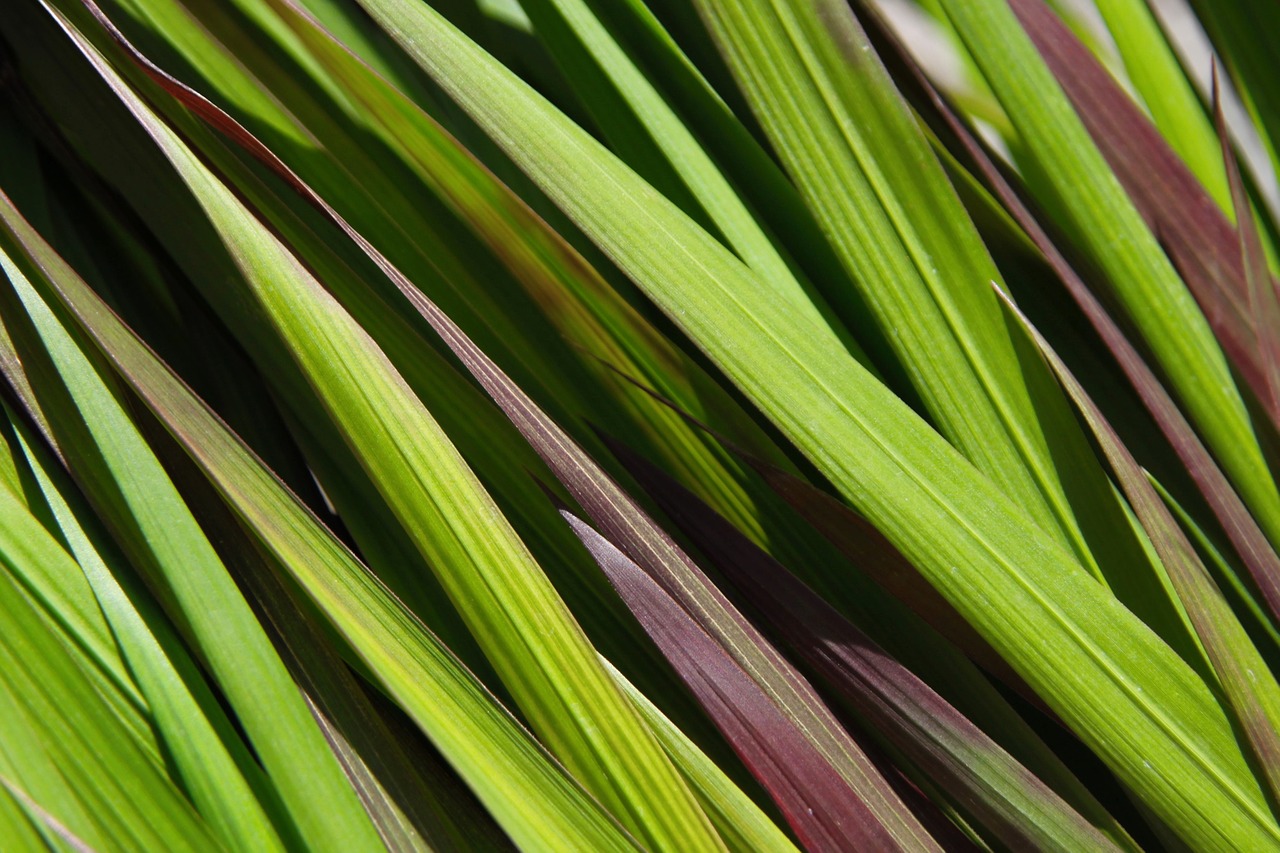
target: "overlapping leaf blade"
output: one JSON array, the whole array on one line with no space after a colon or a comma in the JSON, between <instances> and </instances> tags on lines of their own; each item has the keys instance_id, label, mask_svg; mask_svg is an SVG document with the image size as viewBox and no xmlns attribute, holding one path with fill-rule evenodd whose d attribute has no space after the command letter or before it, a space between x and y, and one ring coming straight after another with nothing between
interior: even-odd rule
<instances>
[{"instance_id":1,"label":"overlapping leaf blade","mask_svg":"<svg viewBox=\"0 0 1280 853\"><path fill-rule=\"evenodd\" d=\"M1014 123L1042 183L1042 201L1051 208L1075 245L1106 275L1111 289L1169 380L1178 398L1265 530L1271 531L1280 519L1280 494L1271 478L1248 413L1221 349L1198 305L1095 144L1013 10L1047 20L1053 17L1040 0L1015 0L1012 8L1003 0L964 3L947 0L943 5ZM1134 159L1133 168L1150 170L1143 159Z\"/></svg>"},{"instance_id":2,"label":"overlapping leaf blade","mask_svg":"<svg viewBox=\"0 0 1280 853\"><path fill-rule=\"evenodd\" d=\"M89 43L64 21L63 28L162 149L231 249L251 291L290 350L382 497L433 569L522 709L563 760L640 835L659 848L716 849L717 837L656 743L599 664L572 616L464 461L379 348L298 261L124 84Z\"/></svg>"},{"instance_id":3,"label":"overlapping leaf blade","mask_svg":"<svg viewBox=\"0 0 1280 853\"><path fill-rule=\"evenodd\" d=\"M842 776L834 771L821 751L735 660L660 584L610 542L567 510L561 512L646 630L743 759L770 792L804 846L810 850L875 849L906 849L880 822ZM935 848L922 837L915 843Z\"/></svg>"},{"instance_id":4,"label":"overlapping leaf blade","mask_svg":"<svg viewBox=\"0 0 1280 853\"><path fill-rule=\"evenodd\" d=\"M362 3L409 52L543 187L746 392L849 498L907 555L1069 724L1159 813L1189 837L1207 840L1225 832L1274 833L1221 713L1203 685L1166 647L1100 589L1073 559L1053 545L1001 492L964 464L937 436L833 345L764 303L749 273L634 177L426 8L382 0ZM1132 733L1126 744L1105 743L1100 732L1119 728ZM1147 761L1171 761L1168 771L1153 777ZM999 620L978 595L1001 600ZM538 130L515 138L509 129L518 122ZM1126 691L1136 682L1143 683L1142 699ZM1222 819L1204 822L1205 809ZM647 235L665 235L659 247Z\"/></svg>"},{"instance_id":5,"label":"overlapping leaf blade","mask_svg":"<svg viewBox=\"0 0 1280 853\"><path fill-rule=\"evenodd\" d=\"M648 492L794 652L803 658L888 741L914 762L927 778L976 816L986 829L1012 849L1108 849L1113 845L1131 847L1133 843L1077 781L1071 791L1078 805L1103 826L1095 827L904 666L894 660L790 572L649 461L614 441L610 445Z\"/></svg>"},{"instance_id":6,"label":"overlapping leaf blade","mask_svg":"<svg viewBox=\"0 0 1280 853\"><path fill-rule=\"evenodd\" d=\"M1149 533L1212 664L1233 713L1246 738L1271 800L1277 802L1280 785L1280 687L1207 571L1196 552L1154 488L1099 409L1053 349L1009 301L1010 309L1020 318L1091 427L1136 513Z\"/></svg>"},{"instance_id":7,"label":"overlapping leaf blade","mask_svg":"<svg viewBox=\"0 0 1280 853\"><path fill-rule=\"evenodd\" d=\"M740 662L800 726L847 781L840 784L854 784L898 838L928 838L856 747L804 683L742 620L730 611L716 593L682 567L687 558L673 544L564 433L467 338L456 325L338 213L237 124L192 91L174 84L174 89L207 118L238 141L289 182L359 245L458 355L572 493L593 508L595 516L614 532L637 528L643 534L626 536L628 544L642 552L644 564L664 578L674 588L684 588L683 603L702 612L704 620L731 636Z\"/></svg>"},{"instance_id":8,"label":"overlapping leaf blade","mask_svg":"<svg viewBox=\"0 0 1280 853\"><path fill-rule=\"evenodd\" d=\"M532 849L553 849L557 840L571 839L592 849L625 850L633 846L614 822L572 781L444 648L174 375L170 373L10 208L4 218L6 235L17 238L46 271L48 284L212 481L233 508L340 631L386 691L397 699L457 766L512 835Z\"/></svg>"},{"instance_id":9,"label":"overlapping leaf blade","mask_svg":"<svg viewBox=\"0 0 1280 853\"><path fill-rule=\"evenodd\" d=\"M266 849L284 849L268 815L281 809L269 783L165 616L123 565L122 557L93 525L92 517L76 492L27 435L18 437L41 493L88 582L134 679L147 702L149 716L193 802L228 846L251 845Z\"/></svg>"},{"instance_id":10,"label":"overlapping leaf blade","mask_svg":"<svg viewBox=\"0 0 1280 853\"><path fill-rule=\"evenodd\" d=\"M1244 228L1230 226L1201 111L1141 0L1098 0L1169 146L1105 75L1109 46L1067 10L1034 22L1040 0L927 1L993 89L956 103L1005 139L1012 169L998 161L873 27L882 67L845 4L794 0L529 0L532 20L510 0L37 0L0 19L18 62L0 50L0 185L0 244L14 289L0 289L0 365L24 419L0 423L0 484L84 565L51 556L13 576L38 645L60 644L75 666L7 690L0 746L0 829L17 843L71 849L156 846L145 804L113 816L102 808L120 787L66 730L74 715L21 710L86 687L128 742L111 756L136 769L137 756L182 787L207 829L237 848L263 826L288 848L333 847L344 825L395 849L516 845L532 849L789 848L761 797L552 507L571 494L601 534L569 519L757 769L809 846L1105 846L1094 826L1118 842L1246 850L1280 844L1274 778L1279 558L1275 555L1275 384L1268 210L1259 244L1238 174L1225 181ZM788 621L771 587L749 611L818 653L809 661L855 691L854 733L871 721L896 734L867 760L816 696L623 489L634 477L600 452L618 434L729 521L688 533L704 553L781 576L809 616ZM262 671L232 673L210 621L172 588L176 556L152 511L168 502L223 560L285 664L272 672L341 806L334 815L306 814L304 773L275 750L259 768L251 755L270 727L243 691ZM1139 470L1104 426L1094 446L1034 343L992 295L993 257L1018 298L1171 492ZM1175 266L1194 292L1224 343L1240 393L1220 357L1176 373L1172 323L1134 317L1187 305ZM1201 10L1257 120L1267 84L1248 56L1260 43ZM113 432L125 437L162 495L148 504L125 484ZM1037 46L1064 86L1028 92L1001 64L995 41L1042 83ZM1115 319L1065 260L1090 281L1129 289ZM96 11L100 1L132 40L190 87L153 65ZM514 698L550 752L497 704ZM456 647L481 680L473 679L416 616ZM166 793L156 803L163 833L179 817ZM897 669L836 610L924 680ZM1093 205L1130 192L1139 213ZM1016 760L961 725L961 713L980 725ZM980 660L997 687L926 621ZM550 470L560 481L550 503L536 489ZM176 376L229 418L244 444ZM776 743L750 729L771 719Z\"/></svg>"},{"instance_id":11,"label":"overlapping leaf blade","mask_svg":"<svg viewBox=\"0 0 1280 853\"><path fill-rule=\"evenodd\" d=\"M73 655L24 596L15 578L35 573L32 563L55 558L69 564L70 558L10 491L0 488L0 604L4 614L0 630L0 712L0 772L38 823L62 825L72 836L101 849L162 848L177 850L217 849L222 843L163 769L158 756L143 748L110 706L101 699Z\"/></svg>"},{"instance_id":12,"label":"overlapping leaf blade","mask_svg":"<svg viewBox=\"0 0 1280 853\"><path fill-rule=\"evenodd\" d=\"M1113 500L1106 483L1059 395L1016 348L985 288L999 274L929 146L849 9L843 3L774 3L761 0L710 0L696 4L770 139L892 345L937 427L975 465L1014 496L1044 528L1075 552L1080 561L1123 592L1122 598L1168 638L1180 630L1152 581L1133 537L1114 512L1093 512Z\"/></svg>"},{"instance_id":13,"label":"overlapping leaf blade","mask_svg":"<svg viewBox=\"0 0 1280 853\"><path fill-rule=\"evenodd\" d=\"M731 851L772 850L781 851L794 851L794 844L743 790L646 697L627 681L622 673L605 661L606 667L633 701L681 772L690 779L692 788Z\"/></svg>"},{"instance_id":14,"label":"overlapping leaf blade","mask_svg":"<svg viewBox=\"0 0 1280 853\"><path fill-rule=\"evenodd\" d=\"M1280 560L1263 532L1168 391L1101 302L1079 276L1025 202L970 129L959 118L898 44L898 54L944 126L953 134L961 151L975 164L976 170L1049 264L1120 367L1187 470L1251 574L1271 612L1280 616Z\"/></svg>"},{"instance_id":15,"label":"overlapping leaf blade","mask_svg":"<svg viewBox=\"0 0 1280 853\"><path fill-rule=\"evenodd\" d=\"M128 416L110 380L61 325L17 265L7 265L11 289L4 294L7 319L32 318L21 328L23 363L46 412L59 448L125 551L155 587L162 602L196 645L222 690L230 700L266 768L288 816L284 834L296 833L323 850L354 843L378 844L375 832L267 637L189 510ZM85 409L96 414L87 421L70 413ZM25 259L10 257L12 264L23 265Z\"/></svg>"}]
</instances>

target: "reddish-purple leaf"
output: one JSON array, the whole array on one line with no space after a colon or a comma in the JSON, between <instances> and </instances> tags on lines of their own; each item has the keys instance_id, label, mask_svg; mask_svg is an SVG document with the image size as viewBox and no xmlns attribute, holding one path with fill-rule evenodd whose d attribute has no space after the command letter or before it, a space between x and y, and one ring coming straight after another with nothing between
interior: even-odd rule
<instances>
[{"instance_id":1,"label":"reddish-purple leaf","mask_svg":"<svg viewBox=\"0 0 1280 853\"><path fill-rule=\"evenodd\" d=\"M565 509L560 512L596 560L621 597L743 761L770 794L807 850L845 850L890 849L897 845L815 746L754 680L694 618L653 579L599 533Z\"/></svg>"},{"instance_id":2,"label":"reddish-purple leaf","mask_svg":"<svg viewBox=\"0 0 1280 853\"><path fill-rule=\"evenodd\" d=\"M924 96L936 117L960 146L987 185L1029 237L1067 289L1126 376L1185 467L1250 574L1273 618L1280 621L1280 557L1164 386L1095 295L1073 269L974 134L965 125L904 48L885 27L879 28L877 33Z\"/></svg>"},{"instance_id":3,"label":"reddish-purple leaf","mask_svg":"<svg viewBox=\"0 0 1280 853\"><path fill-rule=\"evenodd\" d=\"M1215 202L1150 121L1088 49L1042 0L1010 0L1010 4L1074 107L1115 174L1179 270L1203 310L1224 351L1266 409L1274 424L1280 426L1280 402L1271 401L1258 333L1270 336L1280 334L1280 328L1266 329L1251 312L1246 268L1241 256L1239 234Z\"/></svg>"},{"instance_id":4,"label":"reddish-purple leaf","mask_svg":"<svg viewBox=\"0 0 1280 853\"><path fill-rule=\"evenodd\" d=\"M1048 849L1055 837L1075 841L1097 850L1117 849L1115 843L918 677L893 658L759 546L658 467L620 443L610 440L608 445L661 508L711 560L781 638L816 671L858 713L862 720L917 766L942 791L966 809L997 839L1012 849ZM1085 806L1103 817L1107 813L1095 800Z\"/></svg>"},{"instance_id":5,"label":"reddish-purple leaf","mask_svg":"<svg viewBox=\"0 0 1280 853\"><path fill-rule=\"evenodd\" d=\"M1032 338L1092 432L1159 557L1216 674L1230 710L1243 733L1272 804L1280 800L1280 687L1176 520L1135 459L1065 363L1002 290L995 288L1009 310Z\"/></svg>"}]
</instances>

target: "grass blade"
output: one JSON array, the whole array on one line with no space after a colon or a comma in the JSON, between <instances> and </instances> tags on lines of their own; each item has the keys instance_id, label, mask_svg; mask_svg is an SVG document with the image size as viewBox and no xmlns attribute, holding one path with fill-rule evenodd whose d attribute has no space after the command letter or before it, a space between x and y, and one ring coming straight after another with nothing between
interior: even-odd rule
<instances>
[{"instance_id":1,"label":"grass blade","mask_svg":"<svg viewBox=\"0 0 1280 853\"><path fill-rule=\"evenodd\" d=\"M1225 215L1235 207L1229 183L1226 187L1228 207L1214 201L1188 167L1182 163L1159 132L1099 63L1038 0L1015 6L1025 27L1144 219L1158 236L1203 309L1224 350L1275 419L1280 413L1269 401L1259 339L1268 329L1250 309L1249 269L1242 263L1239 247L1241 236ZM1223 160L1219 141L1218 161Z\"/></svg>"},{"instance_id":2,"label":"grass blade","mask_svg":"<svg viewBox=\"0 0 1280 853\"><path fill-rule=\"evenodd\" d=\"M124 550L158 590L163 603L186 630L240 717L286 808L290 823L285 834L295 832L322 849L339 848L356 841L377 845L377 837L265 634L173 485L129 419L109 378L60 323L26 277L35 274L28 259L13 256L6 265L12 288L4 294L7 317L31 316L20 350L29 375L40 369L40 381L32 383L46 411L61 413L50 420L57 442L99 512L107 521ZM91 424L72 414L85 406L99 414Z\"/></svg>"},{"instance_id":3,"label":"grass blade","mask_svg":"<svg viewBox=\"0 0 1280 853\"><path fill-rule=\"evenodd\" d=\"M1090 397L1050 346L1007 298L1005 303L1034 339L1090 426L1119 481L1163 561L1214 668L1231 709L1248 742L1273 804L1280 803L1280 687L1192 546L1147 477Z\"/></svg>"},{"instance_id":4,"label":"grass blade","mask_svg":"<svg viewBox=\"0 0 1280 853\"><path fill-rule=\"evenodd\" d=\"M927 142L847 6L838 2L802 3L759 0L703 0L696 5L779 154L892 345L939 431L981 470L1015 497L1044 529L1076 553L1081 563L1092 569L1141 564L1131 534L1114 526L1115 514L1077 515L1068 494L1081 508L1113 499L1058 393L1021 360L985 284L999 274Z\"/></svg>"},{"instance_id":5,"label":"grass blade","mask_svg":"<svg viewBox=\"0 0 1280 853\"><path fill-rule=\"evenodd\" d=\"M1134 844L1096 800L1088 796L1079 804L1093 820L1092 824L908 669L901 665L785 568L651 462L615 441L609 446L664 511L759 613L763 620L886 740L916 765L931 782L960 804L1008 849L1134 849Z\"/></svg>"},{"instance_id":6,"label":"grass blade","mask_svg":"<svg viewBox=\"0 0 1280 853\"><path fill-rule=\"evenodd\" d=\"M688 778L697 796L731 851L746 851L768 850L783 853L795 853L795 845L743 790L726 776L723 770L700 749L619 671L606 660L605 667L636 705L682 773Z\"/></svg>"},{"instance_id":7,"label":"grass blade","mask_svg":"<svg viewBox=\"0 0 1280 853\"><path fill-rule=\"evenodd\" d=\"M284 247L121 82L77 32L67 31L168 156L234 252L249 285L386 502L430 564L524 712L557 753L638 834L659 848L717 849L717 838L675 771L599 663L572 615L452 444L373 341Z\"/></svg>"},{"instance_id":8,"label":"grass blade","mask_svg":"<svg viewBox=\"0 0 1280 853\"><path fill-rule=\"evenodd\" d=\"M1129 78L1150 112L1154 124L1221 209L1230 210L1231 195L1221 163L1213 126L1200 97L1161 28L1157 12L1144 0L1098 0L1097 6L1119 51Z\"/></svg>"},{"instance_id":9,"label":"grass blade","mask_svg":"<svg viewBox=\"0 0 1280 853\"><path fill-rule=\"evenodd\" d=\"M1040 0L963 3L946 0L944 6L1010 115L1043 178L1061 224L1091 262L1101 269L1194 423L1273 542L1280 527L1280 496L1269 473L1247 412L1222 351L1206 319L1066 97L1038 49L1075 44ZM1033 43L1030 35L1052 25L1058 33L1052 42ZM1211 215L1222 214L1189 176ZM1151 162L1137 158L1130 165L1151 175ZM1185 168L1170 151L1168 168L1186 173ZM1082 59L1068 68L1096 68ZM1184 199L1178 195L1173 203L1179 209Z\"/></svg>"},{"instance_id":10,"label":"grass blade","mask_svg":"<svg viewBox=\"0 0 1280 853\"><path fill-rule=\"evenodd\" d=\"M23 245L46 273L45 282L209 477L235 511L335 625L390 695L396 698L450 758L512 836L529 849L554 851L566 839L582 850L634 850L627 836L490 696L457 661L258 460L201 402L147 350L57 255L9 207L3 218L7 234Z\"/></svg>"},{"instance_id":11,"label":"grass blade","mask_svg":"<svg viewBox=\"0 0 1280 853\"><path fill-rule=\"evenodd\" d=\"M896 52L946 128L999 199L1053 269L1138 394L1183 464L1244 562L1275 619L1280 619L1280 559L1256 521L1165 387L1102 304L1083 281L968 127L964 124L899 44Z\"/></svg>"},{"instance_id":12,"label":"grass blade","mask_svg":"<svg viewBox=\"0 0 1280 853\"><path fill-rule=\"evenodd\" d=\"M170 80L170 84L207 119L234 138L284 178L355 241L384 272L454 350L570 489L580 488L579 497L590 505L602 508L617 503L625 509L606 516L613 527L642 523L659 544L657 551L650 551L646 564L678 567L686 558L672 550L673 544L657 531L594 463L519 390L456 326L361 235L243 128L197 95ZM782 660L775 655L754 661L754 674L772 682L769 689L787 700L789 712L809 721L806 730L819 733L819 742L828 755L840 757L838 768L887 816L898 833L910 837L922 832L896 801L896 797L876 781L878 774L833 721L815 713L812 707L817 701L810 691L796 691L796 677L787 670L773 672ZM746 625L729 617L726 623L740 633ZM702 601L701 608L723 609L723 603ZM736 647L750 649L756 642L737 643ZM149 72L162 77L153 67Z\"/></svg>"},{"instance_id":13,"label":"grass blade","mask_svg":"<svg viewBox=\"0 0 1280 853\"><path fill-rule=\"evenodd\" d=\"M97 848L189 850L220 849L221 843L166 774L157 758L147 754L97 693L67 649L25 599L13 576L31 573L28 561L42 558L41 552L59 547L7 489L0 489L0 658L0 712L4 733L0 738L0 774L76 837Z\"/></svg>"},{"instance_id":14,"label":"grass blade","mask_svg":"<svg viewBox=\"0 0 1280 853\"><path fill-rule=\"evenodd\" d=\"M1251 205L1228 134L1218 87L1218 79L1215 66L1213 81L1214 123L1220 141L1233 208L1236 215L1238 239L1250 315L1254 320L1257 351L1256 360L1262 374L1262 385L1254 389L1265 408L1272 412L1273 422L1280 428L1280 299L1277 295L1278 283L1272 278Z\"/></svg>"},{"instance_id":15,"label":"grass blade","mask_svg":"<svg viewBox=\"0 0 1280 853\"><path fill-rule=\"evenodd\" d=\"M271 820L284 827L279 799L172 626L124 566L123 557L103 539L102 530L84 527L92 517L71 487L27 436L18 437L36 483L91 588L141 692L145 696L152 721L180 780L197 808L229 848L250 845L263 850L286 849Z\"/></svg>"},{"instance_id":16,"label":"grass blade","mask_svg":"<svg viewBox=\"0 0 1280 853\"><path fill-rule=\"evenodd\" d=\"M1224 831L1262 838L1275 831L1222 715L1205 687L1166 647L1112 600L990 483L956 462L956 454L850 359L759 297L751 275L641 182L425 7L388 0L364 0L365 7L409 52L648 293L899 548L1085 740L1164 817L1192 838L1220 839ZM991 617L991 591L1002 597L1001 612L1017 612L1035 628L1022 629ZM1123 744L1104 747L1100 732L1118 728L1134 735ZM511 123L535 125L539 132L511 138ZM1153 775L1146 761L1169 762L1166 771ZM1143 683L1140 699L1125 685ZM660 248L651 237L656 233L667 235ZM990 590L980 604L975 589ZM1072 673L1074 685L1062 680L1062 672Z\"/></svg>"}]
</instances>

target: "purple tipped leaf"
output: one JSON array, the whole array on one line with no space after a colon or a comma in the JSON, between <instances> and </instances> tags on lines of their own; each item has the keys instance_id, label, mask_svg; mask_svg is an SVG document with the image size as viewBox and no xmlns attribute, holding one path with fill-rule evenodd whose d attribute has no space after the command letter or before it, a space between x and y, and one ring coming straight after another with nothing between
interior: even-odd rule
<instances>
[{"instance_id":1,"label":"purple tipped leaf","mask_svg":"<svg viewBox=\"0 0 1280 853\"><path fill-rule=\"evenodd\" d=\"M992 283L1001 299L1037 346L1091 430L1165 568L1225 695L1227 708L1238 724L1273 808L1280 802L1280 687L1184 533L1142 469L1069 368L1011 300Z\"/></svg>"},{"instance_id":2,"label":"purple tipped leaf","mask_svg":"<svg viewBox=\"0 0 1280 853\"><path fill-rule=\"evenodd\" d=\"M962 804L984 828L1010 849L1052 849L1058 843L1079 844L1094 850L1119 849L1118 845L907 668L894 659L770 555L657 466L618 442L610 442L610 448L662 509L707 556L784 641L812 667L865 721L954 801ZM1083 806L1106 822L1109 816L1099 803L1091 800ZM1123 846L1132 848L1132 841L1125 836Z\"/></svg>"},{"instance_id":3,"label":"purple tipped leaf","mask_svg":"<svg viewBox=\"0 0 1280 853\"><path fill-rule=\"evenodd\" d=\"M939 118L961 146L985 182L1038 249L1069 292L1124 373L1190 475L1246 567L1273 619L1280 621L1280 557L1168 391L1091 290L1070 265L972 131L961 120L897 39L886 28L880 35L892 47L902 67L909 71Z\"/></svg>"},{"instance_id":4,"label":"purple tipped leaf","mask_svg":"<svg viewBox=\"0 0 1280 853\"><path fill-rule=\"evenodd\" d=\"M843 779L787 716L712 636L649 575L586 523L564 509L560 511L645 630L754 776L764 785L807 850L889 849L897 846Z\"/></svg>"},{"instance_id":5,"label":"purple tipped leaf","mask_svg":"<svg viewBox=\"0 0 1280 853\"><path fill-rule=\"evenodd\" d=\"M1271 401L1259 338L1280 336L1280 327L1266 328L1251 311L1247 270L1240 251L1240 236L1229 220L1143 112L1096 58L1042 0L1009 0L1011 6L1129 196L1165 248L1205 314L1222 347L1250 388L1265 405L1272 422L1280 426L1280 402Z\"/></svg>"}]
</instances>

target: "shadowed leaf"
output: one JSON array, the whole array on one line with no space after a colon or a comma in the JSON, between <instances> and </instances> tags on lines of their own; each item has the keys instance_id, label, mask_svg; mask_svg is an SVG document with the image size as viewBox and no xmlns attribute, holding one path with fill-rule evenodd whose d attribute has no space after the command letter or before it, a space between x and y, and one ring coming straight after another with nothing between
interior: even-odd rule
<instances>
[{"instance_id":1,"label":"shadowed leaf","mask_svg":"<svg viewBox=\"0 0 1280 853\"><path fill-rule=\"evenodd\" d=\"M267 165L356 242L440 335L517 426L579 502L593 511L596 521L611 530L624 531L624 540L647 555L646 566L664 566L676 586L690 579L679 575L687 559L583 452L466 337L456 325L365 238L253 136L221 110L131 50L132 57L168 91ZM776 653L760 655L740 640L732 645L754 659L753 677L764 679L775 696L782 696L788 713L808 721L804 729L826 755L835 757L835 765L848 784L873 803L873 813L900 837L924 844L929 837L827 711L819 712L820 704L810 689L798 687L795 676ZM686 590L702 607L717 611L725 606L715 590L695 583L697 590ZM742 619L724 620L722 627L732 634L755 633ZM126 47L118 32L112 35Z\"/></svg>"},{"instance_id":2,"label":"shadowed leaf","mask_svg":"<svg viewBox=\"0 0 1280 853\"><path fill-rule=\"evenodd\" d=\"M1261 336L1275 338L1276 330L1252 310L1250 276L1256 274L1241 257L1241 236L1203 186L1138 107L1094 56L1041 0L1012 0L1011 5L1126 191L1173 260L1203 310L1223 348L1252 389L1264 403L1274 423L1280 424L1280 401L1272 400Z\"/></svg>"},{"instance_id":3,"label":"shadowed leaf","mask_svg":"<svg viewBox=\"0 0 1280 853\"><path fill-rule=\"evenodd\" d=\"M556 851L565 843L591 850L630 850L636 845L614 822L409 611L405 609L219 419L138 340L60 258L23 221L0 194L5 231L37 259L47 284L194 460L244 522L339 631L386 692L395 698L459 771L511 836L530 849Z\"/></svg>"}]
</instances>

